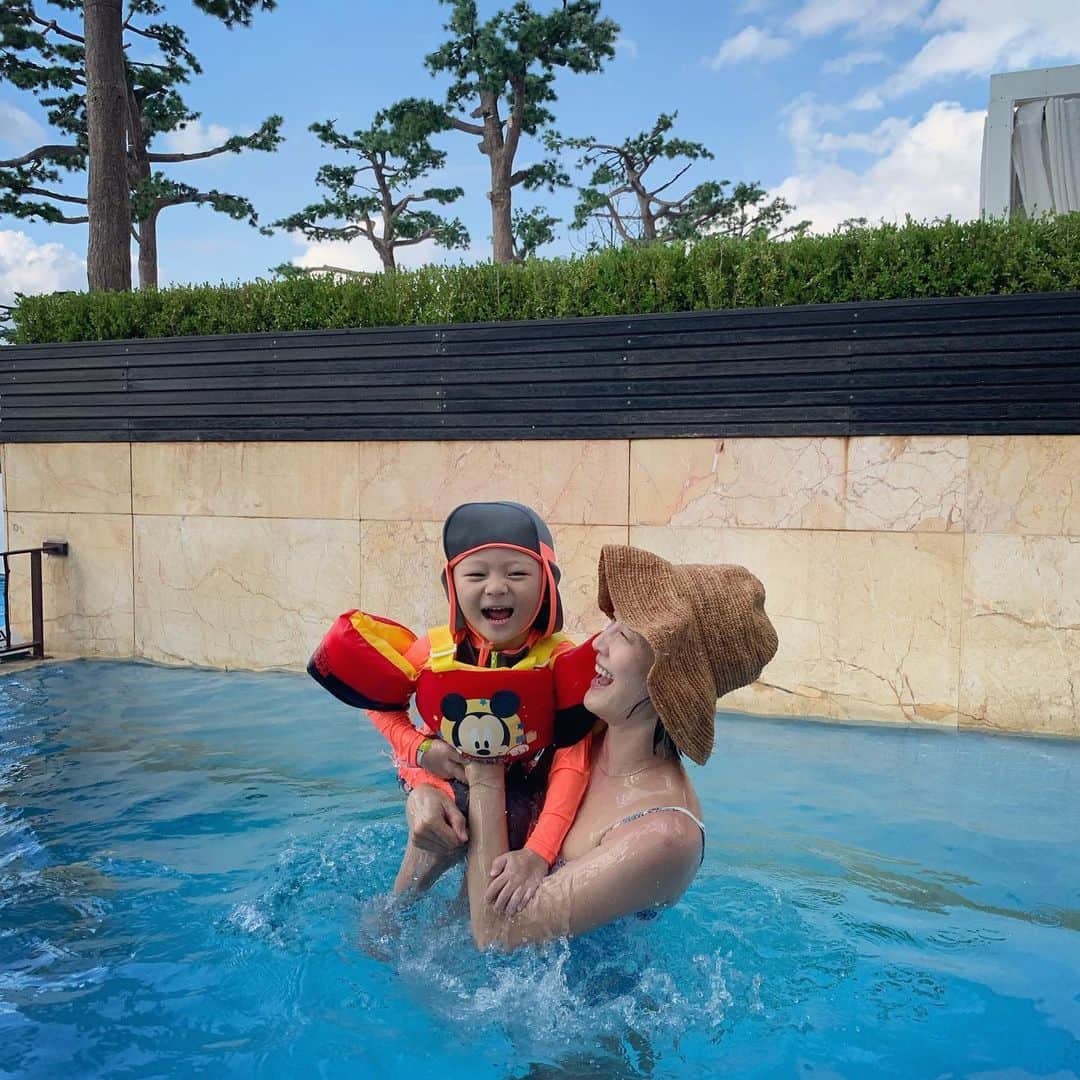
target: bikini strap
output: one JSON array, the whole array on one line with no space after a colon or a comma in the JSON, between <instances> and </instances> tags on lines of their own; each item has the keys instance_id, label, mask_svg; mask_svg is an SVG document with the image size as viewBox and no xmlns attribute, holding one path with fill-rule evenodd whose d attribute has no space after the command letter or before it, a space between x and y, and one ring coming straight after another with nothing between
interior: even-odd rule
<instances>
[{"instance_id":1,"label":"bikini strap","mask_svg":"<svg viewBox=\"0 0 1080 1080\"><path fill-rule=\"evenodd\" d=\"M611 830L625 824L631 823L652 814L662 812L678 812L690 818L700 829L702 838L702 855L701 859L703 862L706 834L706 826L692 811L685 807L677 805L671 805L646 808L631 814L608 825L601 833L596 843L600 845Z\"/></svg>"}]
</instances>

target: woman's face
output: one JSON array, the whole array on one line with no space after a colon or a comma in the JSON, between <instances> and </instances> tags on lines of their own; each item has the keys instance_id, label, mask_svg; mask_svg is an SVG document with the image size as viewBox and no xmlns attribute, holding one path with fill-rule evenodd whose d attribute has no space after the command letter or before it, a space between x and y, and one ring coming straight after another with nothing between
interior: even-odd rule
<instances>
[{"instance_id":1,"label":"woman's face","mask_svg":"<svg viewBox=\"0 0 1080 1080\"><path fill-rule=\"evenodd\" d=\"M595 715L610 723L623 721L648 694L646 679L654 660L653 650L645 638L631 629L619 619L617 615L593 642L597 652L596 674L584 698L584 705Z\"/></svg>"}]
</instances>

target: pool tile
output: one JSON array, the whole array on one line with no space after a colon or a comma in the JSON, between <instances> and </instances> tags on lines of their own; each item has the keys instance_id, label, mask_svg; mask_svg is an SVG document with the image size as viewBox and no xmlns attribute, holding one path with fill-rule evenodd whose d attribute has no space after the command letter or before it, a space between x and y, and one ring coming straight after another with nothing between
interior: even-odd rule
<instances>
[{"instance_id":1,"label":"pool tile","mask_svg":"<svg viewBox=\"0 0 1080 1080\"><path fill-rule=\"evenodd\" d=\"M960 692L961 726L983 729L1080 736L1080 553L1080 538L1062 537L987 535L968 537L964 597L963 646Z\"/></svg>"},{"instance_id":2,"label":"pool tile","mask_svg":"<svg viewBox=\"0 0 1080 1080\"><path fill-rule=\"evenodd\" d=\"M845 528L849 530L963 532L967 460L967 437L913 437L858 437L849 439L845 504Z\"/></svg>"},{"instance_id":3,"label":"pool tile","mask_svg":"<svg viewBox=\"0 0 1080 1080\"><path fill-rule=\"evenodd\" d=\"M419 633L447 620L446 598L438 579L442 568L441 539L442 522L394 522L364 521L361 526L362 567L360 607L370 612L389 616ZM627 543L626 526L583 526L559 525L553 529L562 577L560 591L564 606L566 631L577 638L599 630L606 621L596 606L596 567L601 547L607 543Z\"/></svg>"},{"instance_id":4,"label":"pool tile","mask_svg":"<svg viewBox=\"0 0 1080 1080\"><path fill-rule=\"evenodd\" d=\"M358 519L359 510L359 457L356 442L248 442L186 443L137 443L132 446L133 513L305 519Z\"/></svg>"},{"instance_id":5,"label":"pool tile","mask_svg":"<svg viewBox=\"0 0 1080 1080\"><path fill-rule=\"evenodd\" d=\"M360 591L359 525L354 521L193 517L141 515L134 518L135 639L138 656L169 663L191 663L218 667L267 668L303 668L328 625L338 613L354 605Z\"/></svg>"},{"instance_id":6,"label":"pool tile","mask_svg":"<svg viewBox=\"0 0 1080 1080\"><path fill-rule=\"evenodd\" d=\"M131 468L129 443L16 444L4 445L5 506L8 511L60 513L127 514L131 513Z\"/></svg>"},{"instance_id":7,"label":"pool tile","mask_svg":"<svg viewBox=\"0 0 1080 1080\"><path fill-rule=\"evenodd\" d=\"M519 441L471 442L366 442L360 444L360 519L367 521L442 521L456 505L469 501L511 499L534 507L550 524L626 525L628 509L628 443L619 440L603 441L568 440L547 442Z\"/></svg>"},{"instance_id":8,"label":"pool tile","mask_svg":"<svg viewBox=\"0 0 1080 1080\"><path fill-rule=\"evenodd\" d=\"M1080 536L1080 435L1064 436L972 436L969 440L969 471L966 527L970 532L1066 536Z\"/></svg>"},{"instance_id":9,"label":"pool tile","mask_svg":"<svg viewBox=\"0 0 1080 1080\"><path fill-rule=\"evenodd\" d=\"M844 440L840 438L734 438L714 439L635 440L631 444L631 523L635 525L669 524L676 527L705 526L792 529L834 529L843 527L844 465Z\"/></svg>"},{"instance_id":10,"label":"pool tile","mask_svg":"<svg viewBox=\"0 0 1080 1080\"><path fill-rule=\"evenodd\" d=\"M681 562L734 562L748 566L766 584L767 608L781 638L778 653L757 684L724 698L726 708L761 713L954 727L956 723L963 536L928 534L846 533L806 530L769 531L732 529L633 527L630 541Z\"/></svg>"},{"instance_id":11,"label":"pool tile","mask_svg":"<svg viewBox=\"0 0 1080 1080\"><path fill-rule=\"evenodd\" d=\"M42 556L42 567L45 645L48 655L65 656L125 657L133 654L134 638L131 553L132 549L131 517L127 514L60 513L56 514L13 512L7 513L8 543L13 548L39 546L44 539L66 539L69 543L68 557ZM13 630L24 640L30 640L32 629L28 555L12 558L9 600Z\"/></svg>"}]
</instances>

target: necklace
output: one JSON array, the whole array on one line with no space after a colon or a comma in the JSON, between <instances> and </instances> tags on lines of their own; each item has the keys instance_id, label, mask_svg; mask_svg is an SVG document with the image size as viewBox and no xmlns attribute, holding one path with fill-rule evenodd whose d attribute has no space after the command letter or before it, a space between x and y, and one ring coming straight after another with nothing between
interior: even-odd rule
<instances>
[{"instance_id":1,"label":"necklace","mask_svg":"<svg viewBox=\"0 0 1080 1080\"><path fill-rule=\"evenodd\" d=\"M666 762L660 761L642 767L637 769L625 772L611 772L597 761L596 768L610 778L628 778L636 776L660 767Z\"/></svg>"}]
</instances>

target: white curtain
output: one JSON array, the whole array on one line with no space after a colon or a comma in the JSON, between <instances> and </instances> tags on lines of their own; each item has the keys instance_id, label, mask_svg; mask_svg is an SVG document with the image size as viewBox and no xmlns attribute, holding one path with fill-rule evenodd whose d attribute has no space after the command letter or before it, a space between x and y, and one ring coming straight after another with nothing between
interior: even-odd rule
<instances>
[{"instance_id":1,"label":"white curtain","mask_svg":"<svg viewBox=\"0 0 1080 1080\"><path fill-rule=\"evenodd\" d=\"M1045 213L1061 213L1080 210L1080 96L1054 97L1022 104L1016 109L1012 147L1013 171L1020 198L1014 204L1014 211L1030 218Z\"/></svg>"},{"instance_id":2,"label":"white curtain","mask_svg":"<svg viewBox=\"0 0 1080 1080\"><path fill-rule=\"evenodd\" d=\"M1080 96L1051 98L1047 101L1046 122L1050 183L1055 209L1059 212L1080 210Z\"/></svg>"}]
</instances>

